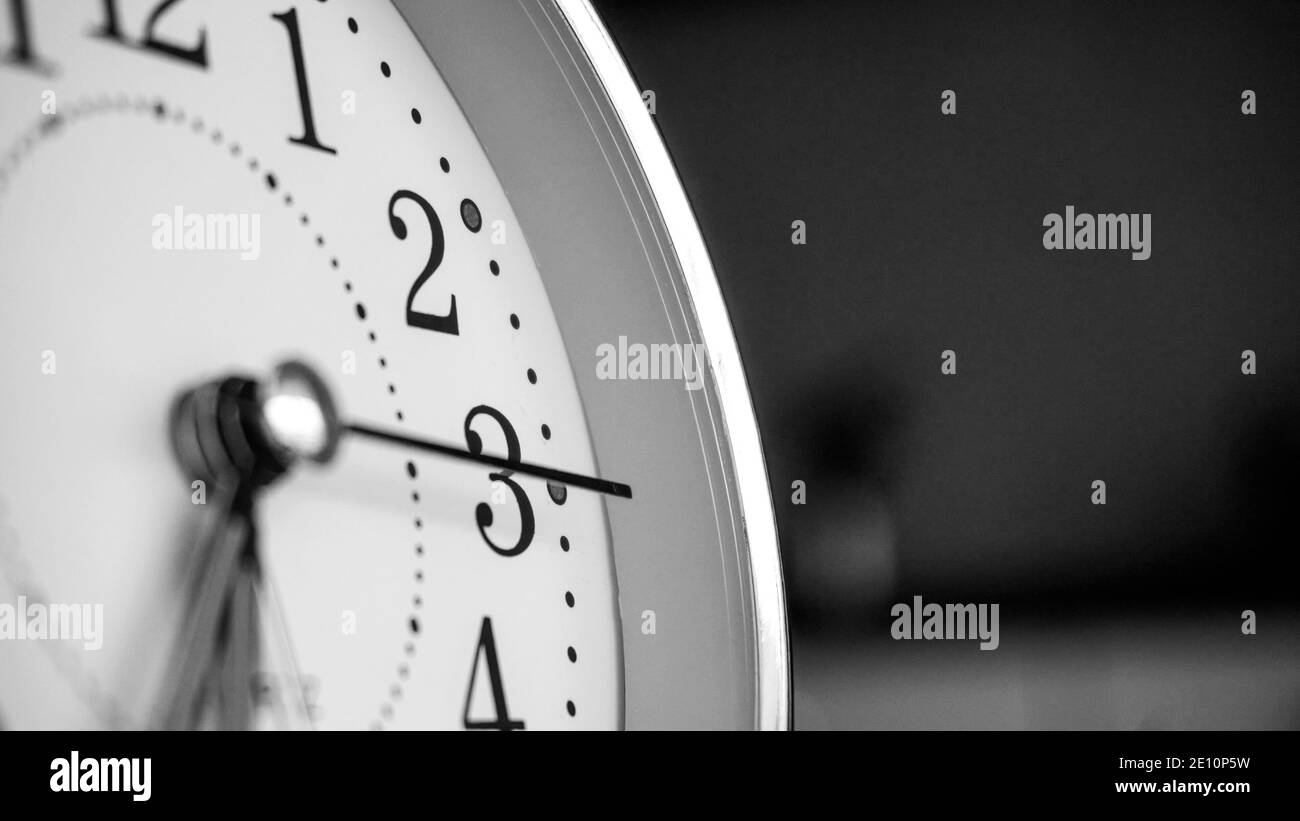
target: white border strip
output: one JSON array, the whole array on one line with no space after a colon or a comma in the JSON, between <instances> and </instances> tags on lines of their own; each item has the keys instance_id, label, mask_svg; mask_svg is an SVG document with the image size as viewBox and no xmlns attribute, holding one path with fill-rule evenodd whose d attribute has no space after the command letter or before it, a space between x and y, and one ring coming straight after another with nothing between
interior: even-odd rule
<instances>
[{"instance_id":1,"label":"white border strip","mask_svg":"<svg viewBox=\"0 0 1300 821\"><path fill-rule=\"evenodd\" d=\"M711 261L679 177L624 60L588 0L555 0L586 54L625 131L644 172L684 276L710 360L735 471L754 596L757 667L755 719L758 729L790 729L790 664L783 581L773 507L759 433L734 334Z\"/></svg>"}]
</instances>

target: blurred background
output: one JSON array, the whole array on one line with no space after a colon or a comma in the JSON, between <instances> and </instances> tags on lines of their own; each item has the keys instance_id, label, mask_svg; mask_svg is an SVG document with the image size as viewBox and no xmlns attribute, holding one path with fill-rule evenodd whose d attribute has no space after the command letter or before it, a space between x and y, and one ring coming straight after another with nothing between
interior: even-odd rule
<instances>
[{"instance_id":1,"label":"blurred background","mask_svg":"<svg viewBox=\"0 0 1300 821\"><path fill-rule=\"evenodd\" d=\"M794 659L797 728L1300 729L1300 581L1296 506L1300 496L1300 279L1297 127L1300 123L1300 2L701 2L595 2L643 88L654 92L655 117L691 196L732 314L764 439L786 566ZM982 653L975 642L892 641L890 607L918 594L927 602L999 603L1001 647ZM1124 251L1044 251L1042 218L1069 205L1081 212L1152 213L1152 257L1136 262ZM956 92L956 116L940 115L942 91ZM942 351L956 352L957 374L940 374ZM1242 635L1242 611L1256 612L1257 635ZM1257 114L1242 115L1243 90L1256 92ZM1258 373L1242 374L1242 351L1255 351ZM1106 505L1092 504L1094 480L1106 482ZM793 221L806 223L806 244L792 244ZM806 504L792 502L793 482L806 483Z\"/></svg>"}]
</instances>

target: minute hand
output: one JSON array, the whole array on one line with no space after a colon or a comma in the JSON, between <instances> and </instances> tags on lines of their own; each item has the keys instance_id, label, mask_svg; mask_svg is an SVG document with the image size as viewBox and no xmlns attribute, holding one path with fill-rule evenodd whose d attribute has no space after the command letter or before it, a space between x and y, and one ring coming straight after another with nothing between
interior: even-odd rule
<instances>
[{"instance_id":1,"label":"minute hand","mask_svg":"<svg viewBox=\"0 0 1300 821\"><path fill-rule=\"evenodd\" d=\"M437 442L412 438L407 436L357 423L349 423L343 426L346 431L379 440L491 466L544 479L573 487L581 488L628 499L632 498L632 490L629 485L520 461L516 461L481 453L474 453L465 449Z\"/></svg>"}]
</instances>

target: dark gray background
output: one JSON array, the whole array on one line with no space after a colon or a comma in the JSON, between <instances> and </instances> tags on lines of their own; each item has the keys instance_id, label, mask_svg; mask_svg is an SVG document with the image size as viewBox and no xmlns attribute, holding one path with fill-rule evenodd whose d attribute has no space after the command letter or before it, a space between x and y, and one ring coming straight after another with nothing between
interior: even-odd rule
<instances>
[{"instance_id":1,"label":"dark gray background","mask_svg":"<svg viewBox=\"0 0 1300 821\"><path fill-rule=\"evenodd\" d=\"M1295 509L1300 496L1300 381L1297 122L1300 99L1300 3L614 2L596 3L643 88L655 90L659 125L695 206L731 311L762 429L785 554L793 626L797 724L816 727L1300 727L1300 570ZM1002 648L982 653L969 643L891 642L889 605L915 595L934 602L1000 602ZM1152 258L1134 262L1125 251L1044 251L1041 218L1070 204L1080 211L1152 213ZM1259 636L1240 635L1240 612L1259 613ZM957 351L958 375L940 376L940 352ZM942 90L957 91L957 116L940 116ZM1258 354L1258 375L1241 375L1241 351ZM1258 94L1257 115L1240 113L1242 89ZM807 246L790 243L794 219L807 221ZM1094 479L1107 481L1107 505L1089 502ZM791 481L807 482L807 505L791 504Z\"/></svg>"}]
</instances>

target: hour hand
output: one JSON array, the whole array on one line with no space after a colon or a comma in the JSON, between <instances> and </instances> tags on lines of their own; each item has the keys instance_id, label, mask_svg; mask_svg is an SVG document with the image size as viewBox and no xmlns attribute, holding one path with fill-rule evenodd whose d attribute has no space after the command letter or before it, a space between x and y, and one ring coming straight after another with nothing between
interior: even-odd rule
<instances>
[{"instance_id":1,"label":"hour hand","mask_svg":"<svg viewBox=\"0 0 1300 821\"><path fill-rule=\"evenodd\" d=\"M257 601L260 571L255 557L246 554L240 559L238 569L232 582L225 610L224 633L218 669L214 671L217 682L219 712L218 728L224 730L245 730L251 728L253 715L252 683L259 656L259 613Z\"/></svg>"},{"instance_id":2,"label":"hour hand","mask_svg":"<svg viewBox=\"0 0 1300 821\"><path fill-rule=\"evenodd\" d=\"M251 681L258 645L255 599L260 564L254 511L257 492L284 476L299 458L326 461L332 456L337 439L328 397L318 377L304 366L286 362L265 386L238 375L207 382L179 395L171 416L171 435L176 456L186 474L213 483L217 501L200 536L188 589L189 606L173 657L173 665L162 702L162 726L169 729L193 728L200 723L210 689L220 696L220 727L246 727L251 717ZM304 403L316 414L303 414Z\"/></svg>"},{"instance_id":3,"label":"hour hand","mask_svg":"<svg viewBox=\"0 0 1300 821\"><path fill-rule=\"evenodd\" d=\"M197 547L198 553L193 558L195 570L188 582L188 607L185 619L177 638L162 702L163 710L161 725L164 729L193 729L200 721L205 700L204 685L217 658L221 629L228 616L232 592L241 560L251 557L253 529L248 512L235 498L220 504L209 519Z\"/></svg>"}]
</instances>

